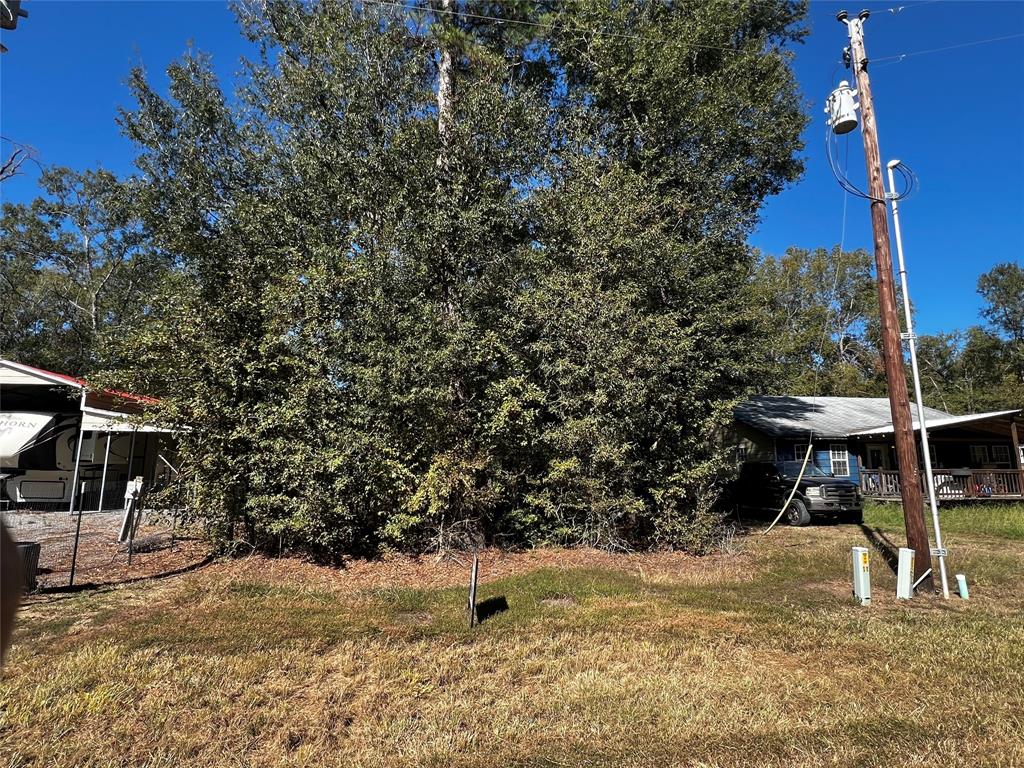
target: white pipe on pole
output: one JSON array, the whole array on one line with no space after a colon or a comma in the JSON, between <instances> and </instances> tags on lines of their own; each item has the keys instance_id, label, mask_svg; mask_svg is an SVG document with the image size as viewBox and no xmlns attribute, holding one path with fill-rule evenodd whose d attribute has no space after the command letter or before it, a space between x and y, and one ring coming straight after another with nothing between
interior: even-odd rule
<instances>
[{"instance_id":1,"label":"white pipe on pole","mask_svg":"<svg viewBox=\"0 0 1024 768\"><path fill-rule=\"evenodd\" d=\"M897 197L895 191L894 169L900 164L900 160L892 160L887 165L889 189L886 196L891 204L897 252L901 290L903 298L907 340L909 349L914 389L918 412L922 452L928 496L934 526L943 595L945 599L949 599L949 592L945 559L945 552L942 541L939 516L936 499L925 414L916 350L916 337L913 331L912 313L902 243Z\"/></svg>"}]
</instances>

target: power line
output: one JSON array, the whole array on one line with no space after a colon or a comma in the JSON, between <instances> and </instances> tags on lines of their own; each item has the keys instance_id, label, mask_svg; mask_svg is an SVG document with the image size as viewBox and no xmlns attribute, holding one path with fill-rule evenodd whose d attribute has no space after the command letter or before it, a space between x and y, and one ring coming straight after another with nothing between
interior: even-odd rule
<instances>
[{"instance_id":1,"label":"power line","mask_svg":"<svg viewBox=\"0 0 1024 768\"><path fill-rule=\"evenodd\" d=\"M896 15L901 13L906 10L914 10L922 6L931 4L940 1L938 0L921 0L923 1L912 4L891 7L884 10L892 14Z\"/></svg>"},{"instance_id":2,"label":"power line","mask_svg":"<svg viewBox=\"0 0 1024 768\"><path fill-rule=\"evenodd\" d=\"M391 0L363 0L363 2L410 11L427 11L431 13L493 22L497 24L505 24L525 26L533 28L582 33L600 37L642 41L664 44L679 43L678 38L669 38L595 30L583 27L576 27L487 15L464 11L435 8L428 9L417 5ZM740 54L748 51L734 47L730 48L693 43L684 43L685 47L735 54Z\"/></svg>"},{"instance_id":3,"label":"power line","mask_svg":"<svg viewBox=\"0 0 1024 768\"><path fill-rule=\"evenodd\" d=\"M519 25L532 28L581 33L600 37L668 44L677 43L678 39L635 34L595 30L587 28L510 18L450 9L430 8L398 0L362 0L367 4L374 4L409 11L418 11L490 22L497 24ZM1015 34L956 44L937 48L880 57L873 59L873 63L888 62L898 62L910 57L1009 40L1024 37L1024 32ZM693 43L684 43L685 47L735 54L746 53L744 49ZM940 0L923 0L912 5L896 6L886 9L894 14L907 10L912 10Z\"/></svg>"},{"instance_id":4,"label":"power line","mask_svg":"<svg viewBox=\"0 0 1024 768\"><path fill-rule=\"evenodd\" d=\"M910 57L952 50L1014 39L1024 38L1024 32L1014 34L957 44L936 48L895 55L886 56L873 59L872 62L876 63L888 61L894 61L898 62Z\"/></svg>"},{"instance_id":5,"label":"power line","mask_svg":"<svg viewBox=\"0 0 1024 768\"><path fill-rule=\"evenodd\" d=\"M838 159L834 156L833 143L835 143L835 153L838 153L838 139L832 130L827 125L825 138L826 154L830 169L842 189L848 194L875 202L885 202L858 188L848 177L847 171L838 168ZM895 195L895 199L902 200L910 196L917 186L917 177L909 169L897 168L905 184L904 189Z\"/></svg>"},{"instance_id":6,"label":"power line","mask_svg":"<svg viewBox=\"0 0 1024 768\"><path fill-rule=\"evenodd\" d=\"M833 155L833 131L827 125L826 130L826 154L831 172L842 189L847 193L866 200L876 201L876 198L865 192L858 187L849 180L845 173L841 172Z\"/></svg>"},{"instance_id":7,"label":"power line","mask_svg":"<svg viewBox=\"0 0 1024 768\"><path fill-rule=\"evenodd\" d=\"M844 189L844 195L841 230L840 245L840 259L842 254L845 243L847 220L847 213L849 194ZM845 140L844 174L848 173L849 161L849 134L847 134Z\"/></svg>"}]
</instances>

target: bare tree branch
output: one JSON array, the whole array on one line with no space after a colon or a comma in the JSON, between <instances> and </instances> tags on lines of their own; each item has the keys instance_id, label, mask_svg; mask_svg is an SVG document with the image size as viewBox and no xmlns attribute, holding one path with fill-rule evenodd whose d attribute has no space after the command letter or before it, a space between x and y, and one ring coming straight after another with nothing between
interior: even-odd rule
<instances>
[{"instance_id":1,"label":"bare tree branch","mask_svg":"<svg viewBox=\"0 0 1024 768\"><path fill-rule=\"evenodd\" d=\"M10 153L0 166L0 183L9 179L21 173L21 169L24 164L29 161L34 162L38 165L38 153L33 147L0 136L0 140L12 144L13 148Z\"/></svg>"}]
</instances>

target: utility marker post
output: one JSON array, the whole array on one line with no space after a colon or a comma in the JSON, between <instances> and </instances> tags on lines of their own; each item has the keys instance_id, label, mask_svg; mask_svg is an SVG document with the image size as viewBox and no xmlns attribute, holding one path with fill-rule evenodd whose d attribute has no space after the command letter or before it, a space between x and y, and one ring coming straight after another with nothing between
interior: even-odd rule
<instances>
[{"instance_id":1,"label":"utility marker post","mask_svg":"<svg viewBox=\"0 0 1024 768\"><path fill-rule=\"evenodd\" d=\"M468 599L467 604L469 629L472 629L477 622L476 600L479 563L479 556L477 548L474 545L473 552Z\"/></svg>"},{"instance_id":2,"label":"utility marker post","mask_svg":"<svg viewBox=\"0 0 1024 768\"><path fill-rule=\"evenodd\" d=\"M863 25L870 13L862 11L856 19L849 19L846 11L841 11L836 18L846 26L851 46L851 66L855 75L862 113L861 127L868 176L879 301L883 361L886 373L908 547L919 553L930 552L925 525L922 486L909 404L894 283L886 201L876 123L867 64ZM931 566L929 558L921 556L915 560L915 580L924 577ZM926 589L933 588L929 576L921 582Z\"/></svg>"}]
</instances>

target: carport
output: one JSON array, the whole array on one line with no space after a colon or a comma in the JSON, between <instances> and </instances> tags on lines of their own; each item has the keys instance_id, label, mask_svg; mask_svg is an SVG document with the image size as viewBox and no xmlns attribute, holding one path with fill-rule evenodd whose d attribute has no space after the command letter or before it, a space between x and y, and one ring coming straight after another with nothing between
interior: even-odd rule
<instances>
[{"instance_id":1,"label":"carport","mask_svg":"<svg viewBox=\"0 0 1024 768\"><path fill-rule=\"evenodd\" d=\"M154 398L106 389L90 388L85 380L7 360L0 360L0 475L6 476L4 491L6 506L47 510L90 511L121 509L127 481L141 476L146 486L158 485L173 472L173 431L144 419L146 407L158 404Z\"/></svg>"}]
</instances>

